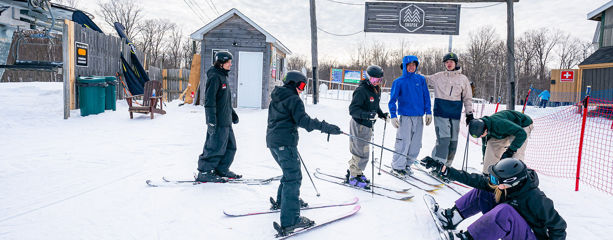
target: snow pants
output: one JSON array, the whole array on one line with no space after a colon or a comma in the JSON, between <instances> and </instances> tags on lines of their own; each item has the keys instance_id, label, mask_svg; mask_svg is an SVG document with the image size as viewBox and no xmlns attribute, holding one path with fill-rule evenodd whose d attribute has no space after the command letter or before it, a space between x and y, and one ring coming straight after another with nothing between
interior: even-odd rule
<instances>
[{"instance_id":1,"label":"snow pants","mask_svg":"<svg viewBox=\"0 0 613 240\"><path fill-rule=\"evenodd\" d=\"M483 173L489 173L489 166L493 165L500 161L503 154L510 145L515 138L515 136L510 136L502 139L490 138L486 144L486 148L484 156ZM533 128L533 124L532 124L522 129L524 129L527 135L527 139L522 145L515 153L512 157L523 161L525 157L525 153L527 146L527 140L530 135Z\"/></svg>"},{"instance_id":2,"label":"snow pants","mask_svg":"<svg viewBox=\"0 0 613 240\"><path fill-rule=\"evenodd\" d=\"M494 194L489 192L478 189L473 189L458 199L455 204L462 216L466 218L473 216L479 212L484 213L481 217L469 226L467 230L474 239L485 240L495 240L499 239L506 240L520 239L527 240L535 240L537 239L527 222L521 216L511 205L504 203L498 205L495 201Z\"/></svg>"},{"instance_id":3,"label":"snow pants","mask_svg":"<svg viewBox=\"0 0 613 240\"><path fill-rule=\"evenodd\" d=\"M235 138L232 127L216 127L215 133L211 135L207 132L205 143L202 154L199 156L198 165L198 171L202 172L206 171L215 170L218 172L223 174L228 172L230 166L233 162L237 147Z\"/></svg>"},{"instance_id":4,"label":"snow pants","mask_svg":"<svg viewBox=\"0 0 613 240\"><path fill-rule=\"evenodd\" d=\"M349 161L349 167L350 175L353 176L363 175L363 172L369 160L370 146L369 144L359 140L355 138L350 138L350 150L352 157ZM372 136L372 128L367 127L356 122L355 120L351 119L350 124L350 134L357 137L370 141Z\"/></svg>"},{"instance_id":5,"label":"snow pants","mask_svg":"<svg viewBox=\"0 0 613 240\"><path fill-rule=\"evenodd\" d=\"M420 151L422 145L423 125L423 116L398 116L400 124L396 134L395 151L403 154L408 155L408 159L402 155L396 154L393 155L392 164L392 168L397 169L404 169L412 164L416 159Z\"/></svg>"},{"instance_id":6,"label":"snow pants","mask_svg":"<svg viewBox=\"0 0 613 240\"><path fill-rule=\"evenodd\" d=\"M436 160L446 164L446 166L450 167L454 159L457 148L459 129L460 120L435 116L434 119L435 130L437 141L436 139L436 144L432 152L432 157Z\"/></svg>"},{"instance_id":7,"label":"snow pants","mask_svg":"<svg viewBox=\"0 0 613 240\"><path fill-rule=\"evenodd\" d=\"M280 222L282 227L285 227L295 225L300 215L300 206L299 199L302 176L301 171L301 164L298 158L298 154L297 147L293 146L281 146L283 147L269 148L273 157L281 168L283 173L277 193L277 202L279 202L281 206Z\"/></svg>"}]
</instances>

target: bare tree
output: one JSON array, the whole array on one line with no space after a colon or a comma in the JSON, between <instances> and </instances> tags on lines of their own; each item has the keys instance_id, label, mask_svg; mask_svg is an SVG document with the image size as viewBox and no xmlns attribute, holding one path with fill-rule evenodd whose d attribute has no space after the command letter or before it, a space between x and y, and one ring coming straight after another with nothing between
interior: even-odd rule
<instances>
[{"instance_id":1,"label":"bare tree","mask_svg":"<svg viewBox=\"0 0 613 240\"><path fill-rule=\"evenodd\" d=\"M52 2L59 4L73 8L79 8L80 3L79 0L55 0Z\"/></svg>"},{"instance_id":2,"label":"bare tree","mask_svg":"<svg viewBox=\"0 0 613 240\"><path fill-rule=\"evenodd\" d=\"M582 60L581 56L582 52L582 48L583 46L580 40L576 38L572 38L569 34L563 34L558 45L557 56L559 60L559 69L569 69L577 65Z\"/></svg>"},{"instance_id":3,"label":"bare tree","mask_svg":"<svg viewBox=\"0 0 613 240\"><path fill-rule=\"evenodd\" d=\"M174 27L169 35L166 47L168 55L168 62L167 64L173 68L177 68L181 67L181 62L183 46L182 47L183 41L183 34L182 29ZM190 66L185 66L188 67Z\"/></svg>"},{"instance_id":4,"label":"bare tree","mask_svg":"<svg viewBox=\"0 0 613 240\"><path fill-rule=\"evenodd\" d=\"M484 26L475 31L470 33L470 40L468 44L468 49L466 61L468 63L465 67L465 73L468 77L477 86L481 86L476 88L475 96L484 97L490 96L494 93L490 91L494 88L493 80L494 76L493 67L491 63L491 59L493 55L493 51L497 44L501 41L495 32L495 29L491 26ZM488 90L491 92L486 92Z\"/></svg>"},{"instance_id":5,"label":"bare tree","mask_svg":"<svg viewBox=\"0 0 613 240\"><path fill-rule=\"evenodd\" d=\"M151 65L158 66L163 58L159 58L163 53L164 41L169 30L175 28L176 24L171 22L166 19L149 19L144 21L139 27L141 30L141 35L139 42L141 45L144 53L147 55Z\"/></svg>"},{"instance_id":6,"label":"bare tree","mask_svg":"<svg viewBox=\"0 0 613 240\"><path fill-rule=\"evenodd\" d=\"M191 39L187 38L185 42L183 43L182 52L181 50L183 64L187 69L191 69L192 60L194 55L195 54L200 52L198 50L194 51L192 43L193 44ZM197 49L199 45L200 44L196 44Z\"/></svg>"},{"instance_id":7,"label":"bare tree","mask_svg":"<svg viewBox=\"0 0 613 240\"><path fill-rule=\"evenodd\" d=\"M529 43L535 55L539 69L537 73L538 80L535 83L535 88L544 89L546 85L548 88L549 81L546 81L547 69L547 65L550 60L550 56L551 52L558 43L560 38L560 31L551 31L545 28L534 30L527 32Z\"/></svg>"},{"instance_id":8,"label":"bare tree","mask_svg":"<svg viewBox=\"0 0 613 240\"><path fill-rule=\"evenodd\" d=\"M108 0L104 2L100 1L97 4L99 8L96 12L99 15L101 15L105 22L114 29L114 23L117 22L121 23L125 28L125 32L128 38L132 39L133 41L139 32L139 24L142 18L142 13L143 9L141 5L137 2L132 0Z\"/></svg>"}]
</instances>

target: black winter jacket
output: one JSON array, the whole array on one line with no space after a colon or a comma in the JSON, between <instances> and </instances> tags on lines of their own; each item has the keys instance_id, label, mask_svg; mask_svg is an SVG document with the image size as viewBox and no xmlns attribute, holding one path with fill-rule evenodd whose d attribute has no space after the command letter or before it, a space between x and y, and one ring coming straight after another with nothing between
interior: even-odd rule
<instances>
[{"instance_id":1,"label":"black winter jacket","mask_svg":"<svg viewBox=\"0 0 613 240\"><path fill-rule=\"evenodd\" d=\"M232 116L236 114L232 108L231 93L227 79L228 73L229 71L221 68L217 68L213 66L207 70L207 79L205 87L204 105L205 109L206 121L207 124L214 124L219 127L230 127L232 123Z\"/></svg>"},{"instance_id":2,"label":"black winter jacket","mask_svg":"<svg viewBox=\"0 0 613 240\"><path fill-rule=\"evenodd\" d=\"M304 105L297 92L294 86L276 86L271 95L271 100L268 111L268 120L266 140L267 147L296 146L299 138L298 134L297 127L301 127L310 132L315 129L321 130L322 124L326 124L325 122L321 122L316 119L312 119L306 114Z\"/></svg>"},{"instance_id":3,"label":"black winter jacket","mask_svg":"<svg viewBox=\"0 0 613 240\"><path fill-rule=\"evenodd\" d=\"M539 182L537 173L528 168L528 178L526 182L508 190L507 195L502 197L499 203L505 203L511 205L526 221L539 240L561 240L566 239L566 232L567 224L555 209L553 201L546 196L538 187ZM473 187L483 190L492 192L494 191L489 185L489 175L485 175L473 173L473 174L451 168L447 168L447 177L452 180L455 180ZM518 189L512 192L511 189Z\"/></svg>"},{"instance_id":4,"label":"black winter jacket","mask_svg":"<svg viewBox=\"0 0 613 240\"><path fill-rule=\"evenodd\" d=\"M383 117L383 113L379 105L381 93L380 92L380 87L372 85L368 80L361 80L359 87L354 90L353 94L353 98L351 103L349 109L350 114L355 121L360 124L367 127L372 128L373 122L369 120L369 116L371 112L376 112L379 117Z\"/></svg>"}]
</instances>

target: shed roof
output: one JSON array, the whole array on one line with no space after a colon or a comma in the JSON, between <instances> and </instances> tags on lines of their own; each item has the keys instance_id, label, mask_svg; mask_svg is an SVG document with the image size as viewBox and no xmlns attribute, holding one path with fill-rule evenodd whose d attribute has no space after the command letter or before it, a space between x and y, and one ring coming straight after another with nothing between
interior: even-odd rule
<instances>
[{"instance_id":1,"label":"shed roof","mask_svg":"<svg viewBox=\"0 0 613 240\"><path fill-rule=\"evenodd\" d=\"M280 50L286 54L291 54L291 51L277 39L272 35L254 22L254 21L247 17L245 15L235 8L232 9L210 22L190 35L191 39L199 41L203 40L203 36L208 32L232 17L233 15L237 15L255 28L260 32L266 36L266 42L272 43L276 48Z\"/></svg>"},{"instance_id":2,"label":"shed roof","mask_svg":"<svg viewBox=\"0 0 613 240\"><path fill-rule=\"evenodd\" d=\"M585 65L587 65L605 63L613 63L613 47L602 47L595 52L578 65L580 66Z\"/></svg>"},{"instance_id":3,"label":"shed roof","mask_svg":"<svg viewBox=\"0 0 613 240\"><path fill-rule=\"evenodd\" d=\"M594 10L587 14L587 19L590 20L600 21L601 16L602 18L602 13L613 6L613 0L605 4L595 10Z\"/></svg>"}]
</instances>

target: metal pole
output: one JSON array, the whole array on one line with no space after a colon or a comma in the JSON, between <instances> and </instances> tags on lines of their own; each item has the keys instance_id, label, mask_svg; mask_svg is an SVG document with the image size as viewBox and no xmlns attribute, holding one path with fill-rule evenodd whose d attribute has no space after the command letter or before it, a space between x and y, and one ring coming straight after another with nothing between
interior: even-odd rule
<instances>
[{"instance_id":1,"label":"metal pole","mask_svg":"<svg viewBox=\"0 0 613 240\"><path fill-rule=\"evenodd\" d=\"M312 63L313 81L312 85L313 89L313 104L317 104L319 96L318 95L318 87L317 89L318 81L318 64L317 57L318 59L317 52L317 34L316 11L316 5L315 0L310 0L310 8L311 30L311 45Z\"/></svg>"},{"instance_id":2,"label":"metal pole","mask_svg":"<svg viewBox=\"0 0 613 240\"><path fill-rule=\"evenodd\" d=\"M508 91L508 96L507 109L515 110L515 65L514 42L514 21L513 0L507 0L507 66L508 84L509 82Z\"/></svg>"},{"instance_id":3,"label":"metal pole","mask_svg":"<svg viewBox=\"0 0 613 240\"><path fill-rule=\"evenodd\" d=\"M297 154L299 159L304 167L305 171L306 171L309 178L316 192L316 196L319 197L320 197L320 194L316 187L308 170L308 169L305 164L299 152L297 150Z\"/></svg>"},{"instance_id":4,"label":"metal pole","mask_svg":"<svg viewBox=\"0 0 613 240\"><path fill-rule=\"evenodd\" d=\"M449 43L448 52L452 52L452 35L449 35Z\"/></svg>"},{"instance_id":5,"label":"metal pole","mask_svg":"<svg viewBox=\"0 0 613 240\"><path fill-rule=\"evenodd\" d=\"M384 146L385 135L386 131L387 120L384 120L384 124L382 144L380 145ZM383 149L381 149L381 153L379 161L379 170L378 175L381 175L381 169L382 161Z\"/></svg>"},{"instance_id":6,"label":"metal pole","mask_svg":"<svg viewBox=\"0 0 613 240\"><path fill-rule=\"evenodd\" d=\"M408 156L402 153L398 152L395 151L380 145L374 143L364 139L358 137L344 132L341 134L343 134L356 139L372 145L386 150L391 152L394 153L398 154L406 158L408 158Z\"/></svg>"}]
</instances>

